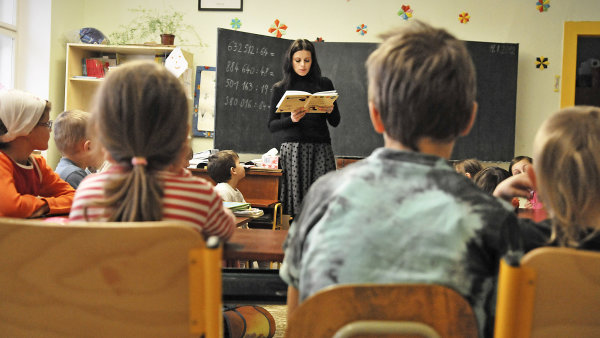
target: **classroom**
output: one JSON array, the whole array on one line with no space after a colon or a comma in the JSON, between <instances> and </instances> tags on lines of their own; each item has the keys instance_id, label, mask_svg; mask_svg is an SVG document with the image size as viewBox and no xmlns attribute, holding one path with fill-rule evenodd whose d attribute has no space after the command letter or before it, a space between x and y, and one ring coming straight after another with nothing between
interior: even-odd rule
<instances>
[{"instance_id":1,"label":"classroom","mask_svg":"<svg viewBox=\"0 0 600 338\"><path fill-rule=\"evenodd\" d=\"M484 165L508 168L510 157L519 155L533 156L535 134L545 121L560 109L573 104L576 68L564 61L574 59L570 45L565 45L565 23L589 22L595 38L600 35L600 0L561 1L557 0L512 0L493 2L473 0L448 1L432 0L405 1L383 0L306 0L301 2L256 0L220 1L188 0L106 0L102 1L80 0L0 0L0 11L16 4L18 9L15 21L0 13L0 87L17 88L52 101L50 120L55 119L70 103L78 101L69 90L68 79L70 72L67 39L84 26L95 28L107 36L122 30L143 11L174 11L183 13L187 31L175 38L175 44L193 59L185 84L192 94L197 67L215 67L226 46L219 45L219 29L289 40L306 39L318 44L337 43L379 43L381 34L417 19L446 30L460 40L501 45L518 45L514 121L514 148L511 156L500 159L486 157ZM210 134L192 135L191 146L194 153L218 148L219 142ZM54 168L60 160L60 152L50 137L48 150L42 153L49 166ZM247 152L238 150L240 162L257 159L270 148L266 147ZM335 72L342 72L365 66L362 59L360 64L335 64ZM270 133L266 123L263 130L252 130L249 134ZM600 60L597 41L593 51L586 51ZM365 123L355 127L372 130L372 125ZM329 68L322 67L323 76L328 76ZM206 8L215 3L219 3L216 10ZM153 42L160 45L160 36L155 36ZM499 335L508 337L513 333L509 331ZM195 120L190 115L189 119L193 129ZM344 110L340 116L344 124ZM284 336L279 331L275 337ZM148 41L135 41L140 44Z\"/></svg>"}]
</instances>

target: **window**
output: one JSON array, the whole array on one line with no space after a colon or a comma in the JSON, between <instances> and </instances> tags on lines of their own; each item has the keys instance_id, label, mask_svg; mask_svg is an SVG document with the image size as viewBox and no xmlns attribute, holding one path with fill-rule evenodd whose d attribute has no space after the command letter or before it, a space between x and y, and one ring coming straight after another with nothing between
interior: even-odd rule
<instances>
[{"instance_id":1,"label":"window","mask_svg":"<svg viewBox=\"0 0 600 338\"><path fill-rule=\"evenodd\" d=\"M15 43L17 34L16 23L16 5L17 0L0 0L0 88L5 87L10 88L14 87L15 60L15 54L16 48Z\"/></svg>"}]
</instances>

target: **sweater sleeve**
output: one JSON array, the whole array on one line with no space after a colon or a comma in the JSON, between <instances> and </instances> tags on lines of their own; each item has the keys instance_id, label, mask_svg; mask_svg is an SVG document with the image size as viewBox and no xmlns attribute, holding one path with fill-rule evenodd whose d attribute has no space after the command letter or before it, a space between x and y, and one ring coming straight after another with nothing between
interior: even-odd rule
<instances>
[{"instance_id":1,"label":"sweater sleeve","mask_svg":"<svg viewBox=\"0 0 600 338\"><path fill-rule=\"evenodd\" d=\"M40 193L40 197L47 202L50 209L49 214L66 214L70 211L75 192L71 185L60 178L60 176L49 167L44 158L40 156L36 156L35 159L38 164L42 177L42 185Z\"/></svg>"},{"instance_id":2,"label":"sweater sleeve","mask_svg":"<svg viewBox=\"0 0 600 338\"><path fill-rule=\"evenodd\" d=\"M34 211L35 211L44 205L44 201L36 196L24 194L20 194L17 190L15 185L12 162L10 160L7 156L0 156L0 216L24 218L32 215Z\"/></svg>"},{"instance_id":3,"label":"sweater sleeve","mask_svg":"<svg viewBox=\"0 0 600 338\"><path fill-rule=\"evenodd\" d=\"M341 118L340 113L338 108L337 99L334 103L334 107L333 111L329 114L328 113L327 120L328 122L331 126L336 127L339 125ZM324 90L323 91L335 90L332 82L329 78L323 77L322 80L322 86Z\"/></svg>"},{"instance_id":4,"label":"sweater sleeve","mask_svg":"<svg viewBox=\"0 0 600 338\"><path fill-rule=\"evenodd\" d=\"M271 103L269 117L268 126L270 131L273 132L279 131L290 127L294 124L291 118L291 114L287 113L276 113L277 108L276 106L279 101L283 95L284 91L282 87L275 85L273 88L273 94L271 98Z\"/></svg>"}]
</instances>

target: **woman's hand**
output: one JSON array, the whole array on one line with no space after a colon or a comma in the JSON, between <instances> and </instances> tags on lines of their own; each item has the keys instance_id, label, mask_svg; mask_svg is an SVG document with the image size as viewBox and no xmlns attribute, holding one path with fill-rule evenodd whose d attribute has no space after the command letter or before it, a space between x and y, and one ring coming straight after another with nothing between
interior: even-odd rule
<instances>
[{"instance_id":1,"label":"woman's hand","mask_svg":"<svg viewBox=\"0 0 600 338\"><path fill-rule=\"evenodd\" d=\"M303 107L301 108L299 108L291 112L291 118L294 123L295 123L301 120L305 115L307 111L307 109Z\"/></svg>"},{"instance_id":2,"label":"woman's hand","mask_svg":"<svg viewBox=\"0 0 600 338\"><path fill-rule=\"evenodd\" d=\"M334 108L334 106L332 105L330 106L320 106L317 108L321 111L328 113L328 114L332 112Z\"/></svg>"}]
</instances>

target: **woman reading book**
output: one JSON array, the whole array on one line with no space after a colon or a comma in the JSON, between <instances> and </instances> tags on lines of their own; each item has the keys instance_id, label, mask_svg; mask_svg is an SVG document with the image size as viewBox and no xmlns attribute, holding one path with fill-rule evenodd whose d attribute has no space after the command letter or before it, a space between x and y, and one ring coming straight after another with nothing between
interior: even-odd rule
<instances>
[{"instance_id":1,"label":"woman reading book","mask_svg":"<svg viewBox=\"0 0 600 338\"><path fill-rule=\"evenodd\" d=\"M330 79L321 76L321 70L318 64L314 46L311 42L305 39L298 39L291 44L283 59L283 79L274 85L268 125L271 132L276 133L282 143L280 153L280 162L284 170L281 182L280 197L286 214L293 216L300 212L303 197L312 183L319 177L330 171L335 170L335 162L327 122L335 128L340 122L340 113L335 102L329 107L320 107L319 113L310 112L304 107L296 109L291 112L277 113L277 105L284 93L289 90L305 91L311 93L334 90L334 86Z\"/></svg>"}]
</instances>

